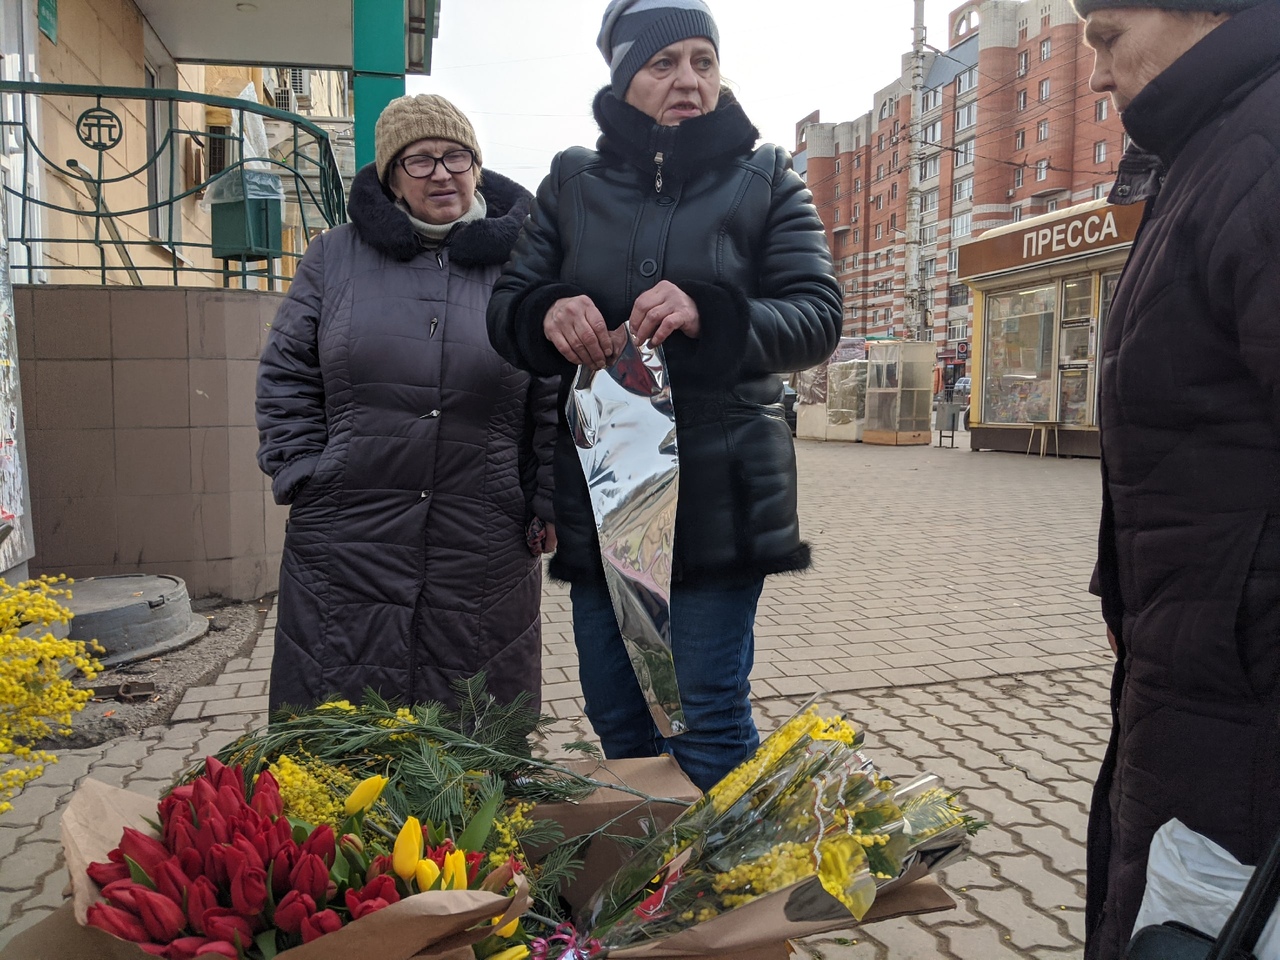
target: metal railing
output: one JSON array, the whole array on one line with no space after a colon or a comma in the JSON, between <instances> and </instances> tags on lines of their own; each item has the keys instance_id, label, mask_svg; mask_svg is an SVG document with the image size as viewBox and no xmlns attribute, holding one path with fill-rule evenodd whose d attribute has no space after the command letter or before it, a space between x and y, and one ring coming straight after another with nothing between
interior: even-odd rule
<instances>
[{"instance_id":1,"label":"metal railing","mask_svg":"<svg viewBox=\"0 0 1280 960\"><path fill-rule=\"evenodd\" d=\"M231 285L236 282L276 288L289 278L312 236L345 220L345 190L327 131L301 116L249 100L174 90L0 81L0 147L7 162L4 191L9 213L10 246L12 271L17 282ZM56 157L42 144L65 141L48 135L54 123L73 130L84 159ZM206 107L229 110L230 125L207 125ZM218 160L220 169L209 171L209 160Z\"/></svg>"}]
</instances>

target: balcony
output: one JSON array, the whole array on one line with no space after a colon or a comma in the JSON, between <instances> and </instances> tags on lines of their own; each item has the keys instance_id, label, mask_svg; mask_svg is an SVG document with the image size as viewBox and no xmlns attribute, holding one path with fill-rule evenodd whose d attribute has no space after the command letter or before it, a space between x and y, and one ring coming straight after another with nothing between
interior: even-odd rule
<instances>
[{"instance_id":1,"label":"balcony","mask_svg":"<svg viewBox=\"0 0 1280 960\"><path fill-rule=\"evenodd\" d=\"M4 185L14 274L16 282L251 286L275 290L287 282L312 235L346 220L343 182L329 134L321 126L292 113L249 100L174 90L99 87L27 82L0 82L6 108L0 120L0 139L18 175Z\"/></svg>"}]
</instances>

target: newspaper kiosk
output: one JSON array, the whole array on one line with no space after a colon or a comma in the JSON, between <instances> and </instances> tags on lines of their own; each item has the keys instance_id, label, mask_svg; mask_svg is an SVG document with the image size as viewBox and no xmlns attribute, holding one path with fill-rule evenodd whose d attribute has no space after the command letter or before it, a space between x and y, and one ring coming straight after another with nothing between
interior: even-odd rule
<instances>
[{"instance_id":1,"label":"newspaper kiosk","mask_svg":"<svg viewBox=\"0 0 1280 960\"><path fill-rule=\"evenodd\" d=\"M970 436L971 448L1025 453L1029 451L1074 456L1099 457L1096 354L1117 281L1141 221L1142 205L1111 206L1101 199L992 230L959 249L959 278L974 290L971 373Z\"/></svg>"}]
</instances>

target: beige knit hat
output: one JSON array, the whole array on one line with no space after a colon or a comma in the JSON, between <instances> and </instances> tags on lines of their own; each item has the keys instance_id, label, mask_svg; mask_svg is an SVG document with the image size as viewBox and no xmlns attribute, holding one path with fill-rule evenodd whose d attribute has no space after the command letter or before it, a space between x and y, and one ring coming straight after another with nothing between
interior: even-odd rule
<instances>
[{"instance_id":1,"label":"beige knit hat","mask_svg":"<svg viewBox=\"0 0 1280 960\"><path fill-rule=\"evenodd\" d=\"M375 155L377 172L381 182L387 183L390 165L404 147L421 139L444 139L456 142L474 152L477 167L482 164L482 156L473 127L467 117L444 97L432 93L400 97L391 101L378 117L375 127Z\"/></svg>"}]
</instances>

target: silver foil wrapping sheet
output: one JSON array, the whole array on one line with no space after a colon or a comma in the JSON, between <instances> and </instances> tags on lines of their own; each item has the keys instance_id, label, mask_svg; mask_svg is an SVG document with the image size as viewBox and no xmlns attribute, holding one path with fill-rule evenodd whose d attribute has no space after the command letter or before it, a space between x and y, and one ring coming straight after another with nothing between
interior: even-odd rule
<instances>
[{"instance_id":1,"label":"silver foil wrapping sheet","mask_svg":"<svg viewBox=\"0 0 1280 960\"><path fill-rule=\"evenodd\" d=\"M621 356L613 366L597 372L580 366L565 408L589 490L608 589L633 669L659 732L666 738L686 731L672 654L670 594L679 470L674 412L670 385L661 349L633 343L629 336Z\"/></svg>"}]
</instances>

